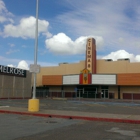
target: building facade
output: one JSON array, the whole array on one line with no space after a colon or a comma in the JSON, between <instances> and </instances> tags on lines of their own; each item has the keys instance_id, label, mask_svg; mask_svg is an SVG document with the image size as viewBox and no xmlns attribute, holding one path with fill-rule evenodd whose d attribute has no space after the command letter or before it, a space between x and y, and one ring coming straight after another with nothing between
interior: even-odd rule
<instances>
[{"instance_id":1,"label":"building facade","mask_svg":"<svg viewBox=\"0 0 140 140\"><path fill-rule=\"evenodd\" d=\"M30 72L29 71L16 68L9 67L0 65L0 99L4 99L8 98L10 99L31 98L31 78L32 76Z\"/></svg>"},{"instance_id":2,"label":"building facade","mask_svg":"<svg viewBox=\"0 0 140 140\"><path fill-rule=\"evenodd\" d=\"M41 71L37 76L37 86L48 91L53 93L53 96L56 96L56 92L57 92L57 96L62 97L64 92L65 93L65 97L78 96L80 96L84 98L106 98L113 99L111 98L118 99L134 99L139 100L140 98L140 63L138 62L133 62L132 64L128 58L123 59L119 59L116 61L112 61L111 59L103 60L104 59L98 60L96 58L96 43L95 39L91 38L89 38L88 40L87 38L86 51L86 59L85 61L81 61L78 63L70 63L72 64L64 63L60 63L59 66L43 67L42 66Z\"/></svg>"}]
</instances>

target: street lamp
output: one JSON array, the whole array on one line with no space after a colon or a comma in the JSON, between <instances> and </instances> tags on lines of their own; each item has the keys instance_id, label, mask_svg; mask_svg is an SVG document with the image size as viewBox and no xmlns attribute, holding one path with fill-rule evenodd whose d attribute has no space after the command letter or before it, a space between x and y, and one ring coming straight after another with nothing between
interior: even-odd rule
<instances>
[{"instance_id":1,"label":"street lamp","mask_svg":"<svg viewBox=\"0 0 140 140\"><path fill-rule=\"evenodd\" d=\"M36 99L36 74L39 73L40 69L40 67L41 66L37 65L37 58L38 44L38 6L39 0L36 0L36 21L35 36L35 40L34 55L34 64L30 65L30 72L32 72L34 76L33 92L32 100L31 98L28 102L28 111L34 112L39 111L39 99Z\"/></svg>"},{"instance_id":2,"label":"street lamp","mask_svg":"<svg viewBox=\"0 0 140 140\"><path fill-rule=\"evenodd\" d=\"M39 0L36 0L36 23L35 36L35 42L34 55L34 65L37 65L37 58L38 44L38 4ZM36 97L36 74L34 71L34 81L33 90L33 94L32 98L35 99Z\"/></svg>"}]
</instances>

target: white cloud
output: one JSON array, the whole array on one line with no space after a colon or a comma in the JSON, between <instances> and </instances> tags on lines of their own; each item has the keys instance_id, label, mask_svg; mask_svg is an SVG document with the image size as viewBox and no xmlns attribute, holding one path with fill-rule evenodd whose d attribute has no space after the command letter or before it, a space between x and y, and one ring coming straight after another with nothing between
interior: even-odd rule
<instances>
[{"instance_id":1,"label":"white cloud","mask_svg":"<svg viewBox=\"0 0 140 140\"><path fill-rule=\"evenodd\" d=\"M7 13L8 13L8 11L6 7L4 2L1 0L0 1L0 13L4 12Z\"/></svg>"},{"instance_id":2,"label":"white cloud","mask_svg":"<svg viewBox=\"0 0 140 140\"><path fill-rule=\"evenodd\" d=\"M9 67L19 68L20 69L29 70L29 68L27 62L24 60L20 61L18 64L18 66L11 64L6 65Z\"/></svg>"},{"instance_id":3,"label":"white cloud","mask_svg":"<svg viewBox=\"0 0 140 140\"><path fill-rule=\"evenodd\" d=\"M60 34L55 35L51 38L46 40L45 42L46 44L46 48L50 51L56 54L81 54L85 53L86 48L86 44L87 38L91 37L95 38L97 46L97 49L99 49L103 47L104 41L102 37L100 36L82 36L78 38L74 41L69 37L63 33L58 33Z\"/></svg>"},{"instance_id":4,"label":"white cloud","mask_svg":"<svg viewBox=\"0 0 140 140\"><path fill-rule=\"evenodd\" d=\"M11 67L15 67L15 68L17 67L12 64L9 64L6 66Z\"/></svg>"},{"instance_id":5,"label":"white cloud","mask_svg":"<svg viewBox=\"0 0 140 140\"><path fill-rule=\"evenodd\" d=\"M5 22L7 19L5 17L1 16L0 17L0 22Z\"/></svg>"},{"instance_id":6,"label":"white cloud","mask_svg":"<svg viewBox=\"0 0 140 140\"><path fill-rule=\"evenodd\" d=\"M125 41L124 38L121 37L117 40L121 43L123 43Z\"/></svg>"},{"instance_id":7,"label":"white cloud","mask_svg":"<svg viewBox=\"0 0 140 140\"><path fill-rule=\"evenodd\" d=\"M140 62L140 55L136 55L129 53L124 50L119 50L115 52L112 52L109 54L103 57L100 58L103 59L113 59L111 60L116 61L117 59L128 58L129 58L131 62ZM24 60L20 61L19 60L17 67L16 65L10 64L7 66L12 67L16 67L22 69L29 70L29 64L33 64L33 63L32 61L28 61L28 62ZM46 62L48 63L44 62L38 62L39 65L41 65L41 67L54 66L58 66L58 64L52 63ZM12 63L13 62L14 64L14 61L17 63L17 59L16 61L14 60L10 59ZM1 56L0 59L1 61Z\"/></svg>"},{"instance_id":8,"label":"white cloud","mask_svg":"<svg viewBox=\"0 0 140 140\"><path fill-rule=\"evenodd\" d=\"M112 52L109 54L101 58L104 59L111 59L115 61L118 59L120 59L129 58L131 62L140 62L140 55L136 55L126 52L128 51L123 50L119 50L115 52Z\"/></svg>"},{"instance_id":9,"label":"white cloud","mask_svg":"<svg viewBox=\"0 0 140 140\"><path fill-rule=\"evenodd\" d=\"M23 45L22 44L22 48L27 48L29 46Z\"/></svg>"},{"instance_id":10,"label":"white cloud","mask_svg":"<svg viewBox=\"0 0 140 140\"><path fill-rule=\"evenodd\" d=\"M135 62L140 62L140 55L136 55L135 60L137 61Z\"/></svg>"},{"instance_id":11,"label":"white cloud","mask_svg":"<svg viewBox=\"0 0 140 140\"><path fill-rule=\"evenodd\" d=\"M17 59L13 59L1 56L0 55L0 59L1 65L5 65L6 63L6 65L10 63L15 65L21 60Z\"/></svg>"},{"instance_id":12,"label":"white cloud","mask_svg":"<svg viewBox=\"0 0 140 140\"><path fill-rule=\"evenodd\" d=\"M12 18L10 17L13 17L13 14L8 11L6 7L4 2L1 0L0 1L0 23L2 23L8 21L12 23L14 22Z\"/></svg>"},{"instance_id":13,"label":"white cloud","mask_svg":"<svg viewBox=\"0 0 140 140\"><path fill-rule=\"evenodd\" d=\"M19 49L15 50L11 49L5 53L8 54L15 53L21 51Z\"/></svg>"},{"instance_id":14,"label":"white cloud","mask_svg":"<svg viewBox=\"0 0 140 140\"><path fill-rule=\"evenodd\" d=\"M8 44L10 47L14 47L16 45L12 43L8 43Z\"/></svg>"},{"instance_id":15,"label":"white cloud","mask_svg":"<svg viewBox=\"0 0 140 140\"><path fill-rule=\"evenodd\" d=\"M30 68L28 66L31 64L35 63L34 62L30 60L22 60L22 61L19 59L8 58L1 56L0 57L1 65L8 65L12 67L12 66L15 67L20 66L18 67L22 68L26 67L24 68L28 70ZM48 62L38 61L38 64L42 66L57 66L58 64L59 63L54 63Z\"/></svg>"},{"instance_id":16,"label":"white cloud","mask_svg":"<svg viewBox=\"0 0 140 140\"><path fill-rule=\"evenodd\" d=\"M97 58L104 59L111 59L115 61L118 59L127 58L129 58L131 62L140 62L140 55L136 55L126 52L128 51L123 50L119 50L115 52L112 52L109 54L105 56L97 56ZM33 61L25 60L21 60L23 61L16 59L11 59L5 58L0 56L0 61L6 63L12 63L7 65L10 67L15 67L23 69L29 70L29 64L33 64ZM44 62L39 61L38 64L42 66L40 67L54 66L58 66L58 63L54 63ZM77 62L79 62L78 60ZM2 62L1 64L3 64Z\"/></svg>"},{"instance_id":17,"label":"white cloud","mask_svg":"<svg viewBox=\"0 0 140 140\"><path fill-rule=\"evenodd\" d=\"M18 64L17 68L28 70L29 70L29 64L33 64L33 62L32 61L28 61L28 62L24 60L21 60ZM42 67L43 67L46 66L44 67L49 66L57 66L58 64L53 63L39 62L37 63ZM11 66L13 66L12 63Z\"/></svg>"},{"instance_id":18,"label":"white cloud","mask_svg":"<svg viewBox=\"0 0 140 140\"><path fill-rule=\"evenodd\" d=\"M28 70L29 70L29 68L27 62L24 60L23 60L19 62L17 68Z\"/></svg>"},{"instance_id":19,"label":"white cloud","mask_svg":"<svg viewBox=\"0 0 140 140\"><path fill-rule=\"evenodd\" d=\"M65 6L69 6L72 10L65 12L60 15L58 15L57 20L59 20L60 26L64 25L64 27L68 28L69 32L75 34L79 36L83 35L86 36L88 35L101 36L103 37L105 41L104 45L107 51L108 50L112 50L110 51L124 49L131 52L135 53L139 50L140 46L139 36L140 28L140 5L139 0L135 0L135 2L132 2L132 0L124 0L120 1L105 0L93 0L88 0L88 2L85 0L79 1L81 2L74 0L68 0ZM137 47L138 45L138 48L134 49L133 48Z\"/></svg>"},{"instance_id":20,"label":"white cloud","mask_svg":"<svg viewBox=\"0 0 140 140\"><path fill-rule=\"evenodd\" d=\"M9 36L18 38L19 37L26 39L27 38L35 38L35 34L36 22L36 18L32 16L31 16L27 18L22 18L20 21L19 25L17 25L9 24L4 26L4 30L3 31L4 37L9 37ZM48 31L49 22L45 20L38 20L38 33L41 34L42 32L43 36L45 33L45 35L49 35L50 38L50 33Z\"/></svg>"}]
</instances>

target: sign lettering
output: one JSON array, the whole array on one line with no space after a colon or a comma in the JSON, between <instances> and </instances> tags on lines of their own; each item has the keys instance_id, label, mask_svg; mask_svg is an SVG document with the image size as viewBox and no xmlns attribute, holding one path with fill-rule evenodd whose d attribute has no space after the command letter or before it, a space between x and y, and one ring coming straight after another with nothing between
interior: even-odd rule
<instances>
[{"instance_id":1,"label":"sign lettering","mask_svg":"<svg viewBox=\"0 0 140 140\"><path fill-rule=\"evenodd\" d=\"M9 67L0 65L0 74L10 75L13 76L26 77L26 70L24 70L17 68Z\"/></svg>"},{"instance_id":2,"label":"sign lettering","mask_svg":"<svg viewBox=\"0 0 140 140\"><path fill-rule=\"evenodd\" d=\"M86 59L87 63L85 64L87 64L86 68L90 71L92 72L92 39L89 38L87 42L87 46L86 55L87 58Z\"/></svg>"},{"instance_id":3,"label":"sign lettering","mask_svg":"<svg viewBox=\"0 0 140 140\"><path fill-rule=\"evenodd\" d=\"M10 73L13 74L13 68L10 68Z\"/></svg>"},{"instance_id":4,"label":"sign lettering","mask_svg":"<svg viewBox=\"0 0 140 140\"><path fill-rule=\"evenodd\" d=\"M88 62L91 62L90 58L89 60L88 58Z\"/></svg>"},{"instance_id":5,"label":"sign lettering","mask_svg":"<svg viewBox=\"0 0 140 140\"><path fill-rule=\"evenodd\" d=\"M87 58L91 58L91 55L87 55Z\"/></svg>"},{"instance_id":6,"label":"sign lettering","mask_svg":"<svg viewBox=\"0 0 140 140\"><path fill-rule=\"evenodd\" d=\"M90 64L88 64L88 68L90 68Z\"/></svg>"}]
</instances>

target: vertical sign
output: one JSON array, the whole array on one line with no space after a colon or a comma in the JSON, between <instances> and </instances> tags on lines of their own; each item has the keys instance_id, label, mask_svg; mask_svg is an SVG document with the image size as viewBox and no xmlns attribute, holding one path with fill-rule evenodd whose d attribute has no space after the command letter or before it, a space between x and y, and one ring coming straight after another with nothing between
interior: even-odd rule
<instances>
[{"instance_id":1,"label":"vertical sign","mask_svg":"<svg viewBox=\"0 0 140 140\"><path fill-rule=\"evenodd\" d=\"M92 38L90 38L87 40L87 44L86 48L87 46L86 51L86 67L91 73L92 71L92 57L93 53L91 52L93 52L92 48L93 50L92 45Z\"/></svg>"},{"instance_id":2,"label":"vertical sign","mask_svg":"<svg viewBox=\"0 0 140 140\"><path fill-rule=\"evenodd\" d=\"M83 69L81 72L80 76L79 77L79 84L91 84L91 72L90 74L88 69Z\"/></svg>"},{"instance_id":3,"label":"vertical sign","mask_svg":"<svg viewBox=\"0 0 140 140\"><path fill-rule=\"evenodd\" d=\"M83 71L83 84L88 84L88 73L89 73L87 69L86 69L84 70Z\"/></svg>"}]
</instances>

